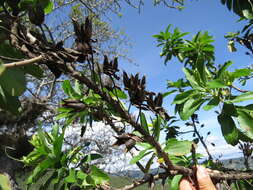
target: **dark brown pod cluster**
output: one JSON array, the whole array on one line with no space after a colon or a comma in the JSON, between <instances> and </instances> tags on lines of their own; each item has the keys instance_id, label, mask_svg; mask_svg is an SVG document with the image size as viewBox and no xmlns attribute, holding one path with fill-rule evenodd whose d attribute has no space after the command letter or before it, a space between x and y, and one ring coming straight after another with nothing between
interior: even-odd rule
<instances>
[{"instance_id":1,"label":"dark brown pod cluster","mask_svg":"<svg viewBox=\"0 0 253 190\"><path fill-rule=\"evenodd\" d=\"M243 151L243 155L246 157L250 157L253 151L253 147L252 143L244 142L245 143L239 142L239 149Z\"/></svg>"},{"instance_id":2,"label":"dark brown pod cluster","mask_svg":"<svg viewBox=\"0 0 253 190\"><path fill-rule=\"evenodd\" d=\"M45 18L45 14L43 9L41 5L40 4L36 4L36 6L31 8L28 13L29 19L31 23L36 25L39 26L39 25L43 24Z\"/></svg>"},{"instance_id":3,"label":"dark brown pod cluster","mask_svg":"<svg viewBox=\"0 0 253 190\"><path fill-rule=\"evenodd\" d=\"M135 146L136 142L143 142L143 139L133 134L129 133L124 133L126 134L123 134L117 137L114 137L118 140L112 145L114 146L118 146L125 145L126 147L126 152L130 151L134 146Z\"/></svg>"},{"instance_id":4,"label":"dark brown pod cluster","mask_svg":"<svg viewBox=\"0 0 253 190\"><path fill-rule=\"evenodd\" d=\"M149 110L153 111L153 112L158 114L164 118L164 119L169 120L170 118L170 117L167 113L162 106L163 100L163 95L160 93L158 93L154 98L154 94L153 93L149 93L149 94L146 99L148 107Z\"/></svg>"},{"instance_id":5,"label":"dark brown pod cluster","mask_svg":"<svg viewBox=\"0 0 253 190\"><path fill-rule=\"evenodd\" d=\"M130 99L131 103L139 107L141 107L142 104L145 99L146 95L145 86L146 88L146 79L144 75L140 80L138 72L135 76L131 75L129 78L126 72L123 72L123 81L125 88L128 92Z\"/></svg>"},{"instance_id":6,"label":"dark brown pod cluster","mask_svg":"<svg viewBox=\"0 0 253 190\"><path fill-rule=\"evenodd\" d=\"M93 52L90 43L92 40L92 24L91 20L87 17L86 16L85 23L79 24L77 20L73 18L72 19L73 24L74 28L74 30L76 37L76 41L75 39L76 45L76 50L82 53L83 53L84 56L77 61L81 62L85 61L86 55L88 54L92 54Z\"/></svg>"},{"instance_id":7,"label":"dark brown pod cluster","mask_svg":"<svg viewBox=\"0 0 253 190\"><path fill-rule=\"evenodd\" d=\"M70 99L66 99L68 100L61 100L63 101L62 106L62 107L67 108L72 108L74 112L78 112L83 111L86 107L86 106L82 101L73 99L74 100Z\"/></svg>"},{"instance_id":8,"label":"dark brown pod cluster","mask_svg":"<svg viewBox=\"0 0 253 190\"><path fill-rule=\"evenodd\" d=\"M103 67L103 71L106 75L111 76L115 77L114 78L118 80L121 79L116 75L117 74L115 73L119 71L118 66L118 58L116 57L113 59L115 60L109 61L107 56L105 54L104 58Z\"/></svg>"}]
</instances>

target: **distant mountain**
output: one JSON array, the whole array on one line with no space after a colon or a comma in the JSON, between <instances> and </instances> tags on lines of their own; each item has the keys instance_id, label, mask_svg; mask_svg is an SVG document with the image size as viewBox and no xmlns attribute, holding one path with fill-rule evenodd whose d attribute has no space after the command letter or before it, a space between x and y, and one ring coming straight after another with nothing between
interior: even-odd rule
<instances>
[{"instance_id":1,"label":"distant mountain","mask_svg":"<svg viewBox=\"0 0 253 190\"><path fill-rule=\"evenodd\" d=\"M245 168L244 163L244 158L242 157L238 158L236 158L221 160L221 163L222 161L224 167L230 169L241 170ZM122 176L132 178L139 178L139 179L143 177L143 173L139 170L126 170L124 171L118 172L117 174L113 174L111 175L118 176ZM163 172L163 170L162 169L154 168L156 169L151 169L151 173L156 174L159 172ZM251 169L253 169L253 158L250 158L249 163Z\"/></svg>"}]
</instances>

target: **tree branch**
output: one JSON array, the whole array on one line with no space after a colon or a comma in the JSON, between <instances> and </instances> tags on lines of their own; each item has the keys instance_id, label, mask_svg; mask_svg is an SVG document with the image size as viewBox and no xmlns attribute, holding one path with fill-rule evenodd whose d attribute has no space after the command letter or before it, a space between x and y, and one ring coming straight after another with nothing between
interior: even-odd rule
<instances>
[{"instance_id":1,"label":"tree branch","mask_svg":"<svg viewBox=\"0 0 253 190\"><path fill-rule=\"evenodd\" d=\"M42 55L37 56L39 57L32 58L27 60L14 62L12 63L4 64L4 67L9 68L18 67L27 65L42 61L44 58L44 56Z\"/></svg>"}]
</instances>

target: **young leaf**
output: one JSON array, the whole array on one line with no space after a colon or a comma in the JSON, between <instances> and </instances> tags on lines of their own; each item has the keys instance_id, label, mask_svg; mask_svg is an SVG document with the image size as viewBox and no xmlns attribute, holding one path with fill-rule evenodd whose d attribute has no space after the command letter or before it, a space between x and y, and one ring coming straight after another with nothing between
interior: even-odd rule
<instances>
[{"instance_id":1,"label":"young leaf","mask_svg":"<svg viewBox=\"0 0 253 190\"><path fill-rule=\"evenodd\" d=\"M220 78L225 72L229 66L233 64L233 62L231 61L227 61L229 62L225 62L221 67L219 70L216 78Z\"/></svg>"},{"instance_id":2,"label":"young leaf","mask_svg":"<svg viewBox=\"0 0 253 190\"><path fill-rule=\"evenodd\" d=\"M90 174L95 182L96 185L103 184L105 182L110 180L109 176L100 169L95 166L92 165L90 168L91 168L91 174Z\"/></svg>"},{"instance_id":3,"label":"young leaf","mask_svg":"<svg viewBox=\"0 0 253 190\"><path fill-rule=\"evenodd\" d=\"M147 153L147 149L140 151L138 155L135 156L131 159L130 164L134 164L146 156L152 152L153 151L148 151Z\"/></svg>"},{"instance_id":4,"label":"young leaf","mask_svg":"<svg viewBox=\"0 0 253 190\"><path fill-rule=\"evenodd\" d=\"M78 98L81 96L77 93L76 93L74 89L73 89L69 80L65 80L62 85L62 87L65 93L72 98Z\"/></svg>"},{"instance_id":5,"label":"young leaf","mask_svg":"<svg viewBox=\"0 0 253 190\"><path fill-rule=\"evenodd\" d=\"M153 136L154 136L156 140L159 140L161 128L161 118L159 115L153 122L153 128L154 128L153 132Z\"/></svg>"},{"instance_id":6,"label":"young leaf","mask_svg":"<svg viewBox=\"0 0 253 190\"><path fill-rule=\"evenodd\" d=\"M148 124L146 120L145 114L143 113L141 113L140 116L141 125L149 134Z\"/></svg>"},{"instance_id":7,"label":"young leaf","mask_svg":"<svg viewBox=\"0 0 253 190\"><path fill-rule=\"evenodd\" d=\"M221 126L222 133L227 143L232 145L234 146L239 143L238 139L239 141L238 135L239 137L238 130L231 116L224 114L220 114L218 117L218 121Z\"/></svg>"}]
</instances>

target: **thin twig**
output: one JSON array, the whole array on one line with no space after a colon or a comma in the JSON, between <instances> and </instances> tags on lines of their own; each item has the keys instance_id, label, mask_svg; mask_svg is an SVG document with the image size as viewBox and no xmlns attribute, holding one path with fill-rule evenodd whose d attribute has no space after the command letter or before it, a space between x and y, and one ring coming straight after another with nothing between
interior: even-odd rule
<instances>
[{"instance_id":1,"label":"thin twig","mask_svg":"<svg viewBox=\"0 0 253 190\"><path fill-rule=\"evenodd\" d=\"M44 58L43 54L42 56L41 54L40 56L26 60L16 62L5 64L3 65L7 68L10 68L23 66L39 62L43 60Z\"/></svg>"},{"instance_id":2,"label":"thin twig","mask_svg":"<svg viewBox=\"0 0 253 190\"><path fill-rule=\"evenodd\" d=\"M240 92L244 93L249 92L248 90L244 90L237 87L233 85L231 85L232 88Z\"/></svg>"},{"instance_id":3,"label":"thin twig","mask_svg":"<svg viewBox=\"0 0 253 190\"><path fill-rule=\"evenodd\" d=\"M194 131L197 135L199 139L206 151L209 157L209 160L213 160L212 156L209 151L207 146L203 140L197 129L195 122L195 120L192 116L191 120L192 118L192 123L194 130Z\"/></svg>"},{"instance_id":4,"label":"thin twig","mask_svg":"<svg viewBox=\"0 0 253 190\"><path fill-rule=\"evenodd\" d=\"M13 58L0 55L0 59L8 61L19 61L23 59L21 59Z\"/></svg>"}]
</instances>

